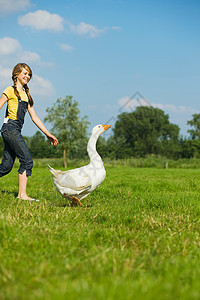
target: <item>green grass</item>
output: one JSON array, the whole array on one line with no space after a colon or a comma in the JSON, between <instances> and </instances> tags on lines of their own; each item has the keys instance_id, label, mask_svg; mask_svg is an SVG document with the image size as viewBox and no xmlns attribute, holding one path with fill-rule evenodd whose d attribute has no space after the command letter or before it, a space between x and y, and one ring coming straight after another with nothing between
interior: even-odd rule
<instances>
[{"instance_id":1,"label":"green grass","mask_svg":"<svg viewBox=\"0 0 200 300\"><path fill-rule=\"evenodd\" d=\"M152 155L150 155L144 158L138 158L120 159L116 160L107 158L103 158L104 164L108 167L117 167L121 166L139 168L148 168L165 169L167 164L168 168L189 169L200 169L200 158L179 159L175 160L163 157ZM34 161L34 167L43 167L47 168L48 163L56 168L60 168L63 164L63 158L35 158ZM84 165L89 163L89 158L85 159L80 159L79 161L76 159L67 159L67 163L69 168L73 168ZM19 163L16 159L15 163L15 167L19 169Z\"/></svg>"},{"instance_id":2,"label":"green grass","mask_svg":"<svg viewBox=\"0 0 200 300\"><path fill-rule=\"evenodd\" d=\"M169 169L137 168L122 166L111 167L107 168L107 176L103 184L87 198L82 202L88 206L84 208L67 206L68 202L59 195L53 186L51 175L46 168L34 168L33 174L28 183L28 195L40 199L40 203L29 203L15 199L17 192L17 171L16 167L8 176L0 178L0 299L82 299L135 299L167 299L199 299L200 291L199 285L200 271L200 172L196 169Z\"/></svg>"}]
</instances>

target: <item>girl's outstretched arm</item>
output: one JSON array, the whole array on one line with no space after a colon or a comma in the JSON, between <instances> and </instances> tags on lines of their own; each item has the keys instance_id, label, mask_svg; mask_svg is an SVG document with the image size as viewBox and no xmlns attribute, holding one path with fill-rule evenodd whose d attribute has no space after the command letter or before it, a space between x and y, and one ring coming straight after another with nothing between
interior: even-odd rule
<instances>
[{"instance_id":1,"label":"girl's outstretched arm","mask_svg":"<svg viewBox=\"0 0 200 300\"><path fill-rule=\"evenodd\" d=\"M5 103L6 103L8 99L6 95L4 94L2 94L0 98L0 111L1 109Z\"/></svg>"},{"instance_id":2,"label":"girl's outstretched arm","mask_svg":"<svg viewBox=\"0 0 200 300\"><path fill-rule=\"evenodd\" d=\"M50 141L52 146L53 145L57 145L58 143L58 141L56 137L49 132L40 119L37 115L33 107L33 106L28 105L28 111L30 116L32 120L36 125L47 137Z\"/></svg>"}]
</instances>

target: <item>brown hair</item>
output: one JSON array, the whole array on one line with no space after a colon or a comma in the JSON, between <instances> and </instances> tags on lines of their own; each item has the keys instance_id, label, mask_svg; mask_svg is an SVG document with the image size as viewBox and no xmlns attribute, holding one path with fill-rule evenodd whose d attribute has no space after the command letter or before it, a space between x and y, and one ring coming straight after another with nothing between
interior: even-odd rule
<instances>
[{"instance_id":1,"label":"brown hair","mask_svg":"<svg viewBox=\"0 0 200 300\"><path fill-rule=\"evenodd\" d=\"M18 63L13 69L12 75L12 79L14 83L14 92L16 96L20 99L20 97L19 93L17 89L17 77L22 71L24 67L29 73L31 79L32 75L32 71L31 69L27 64L23 63ZM28 97L30 106L33 106L33 102L34 103L32 98L29 92L29 89L26 83L24 86L24 88L26 93Z\"/></svg>"}]
</instances>

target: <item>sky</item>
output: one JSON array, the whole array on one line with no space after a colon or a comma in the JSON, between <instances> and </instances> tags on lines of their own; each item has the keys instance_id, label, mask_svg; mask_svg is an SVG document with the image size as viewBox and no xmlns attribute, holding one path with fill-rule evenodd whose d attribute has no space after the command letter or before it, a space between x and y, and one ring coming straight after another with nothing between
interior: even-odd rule
<instances>
[{"instance_id":1,"label":"sky","mask_svg":"<svg viewBox=\"0 0 200 300\"><path fill-rule=\"evenodd\" d=\"M46 108L53 106L57 99L70 95L79 103L80 117L87 115L90 123L89 132L94 125L109 123L113 128L119 114L125 111L129 112L134 110L137 105L151 105L159 108L169 115L169 121L179 126L181 135L186 136L190 127L187 123L195 112L200 114L200 0L89 0L61 0L57 1L47 0L0 0L0 94L8 85L12 85L11 75L13 67L20 62L25 62L30 66L33 72L33 77L29 83L30 92L34 100L34 109L43 122L46 115ZM22 134L28 136L33 136L38 129L27 114ZM0 110L0 120L3 124L6 105ZM52 124L45 123L46 127L50 130Z\"/></svg>"}]
</instances>

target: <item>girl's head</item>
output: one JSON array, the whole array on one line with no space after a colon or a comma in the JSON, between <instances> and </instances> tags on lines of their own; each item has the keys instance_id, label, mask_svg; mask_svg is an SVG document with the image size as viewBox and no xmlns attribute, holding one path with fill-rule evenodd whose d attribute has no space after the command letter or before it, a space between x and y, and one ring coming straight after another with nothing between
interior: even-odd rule
<instances>
[{"instance_id":1,"label":"girl's head","mask_svg":"<svg viewBox=\"0 0 200 300\"><path fill-rule=\"evenodd\" d=\"M18 77L23 70L24 68L27 71L30 77L31 80L32 75L32 71L30 67L27 64L23 63L19 63L13 68L12 77L12 78L15 83L15 79L16 81Z\"/></svg>"},{"instance_id":2,"label":"girl's head","mask_svg":"<svg viewBox=\"0 0 200 300\"><path fill-rule=\"evenodd\" d=\"M29 92L29 89L27 85L28 81L31 79L32 75L32 71L30 67L27 64L23 63L18 63L13 69L12 75L12 79L14 83L14 91L17 97L20 98L19 91L18 93L17 86L17 82L18 80L22 78L23 80L23 73L26 74L27 72L28 76L27 77L28 79L25 83L25 80L23 86L27 94L29 101L29 103L32 107L33 105L33 100ZM18 78L19 76L19 79Z\"/></svg>"}]
</instances>

